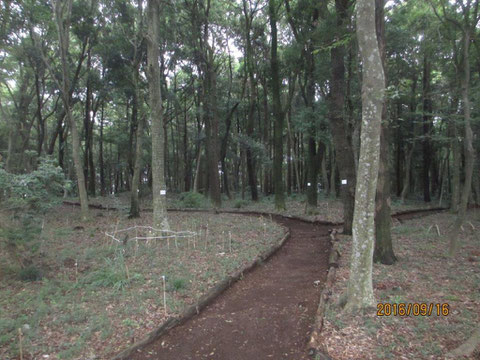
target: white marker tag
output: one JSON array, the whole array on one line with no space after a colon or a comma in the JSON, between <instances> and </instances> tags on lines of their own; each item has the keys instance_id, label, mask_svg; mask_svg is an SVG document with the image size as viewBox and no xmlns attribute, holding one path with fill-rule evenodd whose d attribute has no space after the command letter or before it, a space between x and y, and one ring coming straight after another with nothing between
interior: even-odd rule
<instances>
[{"instance_id":1,"label":"white marker tag","mask_svg":"<svg viewBox=\"0 0 480 360\"><path fill-rule=\"evenodd\" d=\"M343 184L341 185L346 185L347 183L347 179L342 179L341 183Z\"/></svg>"},{"instance_id":2,"label":"white marker tag","mask_svg":"<svg viewBox=\"0 0 480 360\"><path fill-rule=\"evenodd\" d=\"M160 190L160 195L166 195L166 190Z\"/></svg>"},{"instance_id":3,"label":"white marker tag","mask_svg":"<svg viewBox=\"0 0 480 360\"><path fill-rule=\"evenodd\" d=\"M311 186L311 185L310 181L308 184L307 182L307 186Z\"/></svg>"}]
</instances>

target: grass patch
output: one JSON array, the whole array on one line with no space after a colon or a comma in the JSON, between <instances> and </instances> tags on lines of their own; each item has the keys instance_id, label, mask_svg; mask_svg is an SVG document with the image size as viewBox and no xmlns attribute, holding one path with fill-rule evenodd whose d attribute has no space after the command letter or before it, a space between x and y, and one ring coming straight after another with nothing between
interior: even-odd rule
<instances>
[{"instance_id":1,"label":"grass patch","mask_svg":"<svg viewBox=\"0 0 480 360\"><path fill-rule=\"evenodd\" d=\"M141 241L128 240L136 235L134 230L127 234L127 244L123 245L123 234L117 236L122 242L113 241L104 234L139 225L151 225L151 214L145 213L141 219L129 219L120 212L101 212L105 215L85 223L77 223L80 209L65 206L46 217L41 263L45 265L41 278L31 276L33 281L23 281L17 276L19 269L0 253L0 264L12 269L12 276L3 275L0 282L0 359L18 356L17 332L20 327L29 327L24 332L24 351L39 358L45 353L60 359L82 359L91 357L108 358L133 337L139 339L166 320L163 309L163 288L162 275L166 276L167 311L170 316L177 315L194 302L219 281L277 242L283 236L283 229L269 219L236 215L199 213L180 213L168 214L172 231L195 231L196 237L165 240Z\"/></svg>"}]
</instances>

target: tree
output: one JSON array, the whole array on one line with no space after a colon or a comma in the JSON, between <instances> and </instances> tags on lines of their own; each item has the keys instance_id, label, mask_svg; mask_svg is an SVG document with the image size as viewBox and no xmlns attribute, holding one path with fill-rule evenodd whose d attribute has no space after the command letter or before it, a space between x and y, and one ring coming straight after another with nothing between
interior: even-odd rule
<instances>
[{"instance_id":1,"label":"tree","mask_svg":"<svg viewBox=\"0 0 480 360\"><path fill-rule=\"evenodd\" d=\"M141 48L143 41L143 10L141 0L139 0L137 8L137 19L136 23L137 29L136 33L134 34L133 45L132 74L133 100L132 123L135 119L136 125L136 142L134 168L131 190L131 204L129 217L135 218L140 216L139 197L139 191L141 167L142 165L144 121L143 114L138 115L138 111L142 104L140 96L140 88L139 69L144 53Z\"/></svg>"},{"instance_id":2,"label":"tree","mask_svg":"<svg viewBox=\"0 0 480 360\"><path fill-rule=\"evenodd\" d=\"M280 79L278 53L277 24L277 16L278 6L276 0L269 0L268 5L270 27L271 29L271 55L270 62L272 95L273 99L274 127L274 149L273 170L275 201L275 209L282 210L286 209L283 181L283 140L284 118L284 112L282 108L280 97Z\"/></svg>"},{"instance_id":3,"label":"tree","mask_svg":"<svg viewBox=\"0 0 480 360\"><path fill-rule=\"evenodd\" d=\"M382 108L382 120L380 146L379 169L377 187L375 213L375 238L374 261L389 265L393 264L397 260L393 251L391 231L390 194L390 185L389 166L388 162L389 156L388 135L389 131L389 122L387 118L387 102L385 101ZM379 47L380 54L382 61L382 66L385 73L386 67L386 63L384 7L385 0L375 0L376 6L376 31Z\"/></svg>"},{"instance_id":4,"label":"tree","mask_svg":"<svg viewBox=\"0 0 480 360\"><path fill-rule=\"evenodd\" d=\"M166 210L166 191L164 175L164 142L163 111L161 87L160 77L159 54L159 32L160 0L149 0L147 6L147 55L148 77L150 104L151 114L150 114L152 129L152 172L153 184L152 188L153 198L153 228L160 230L165 230L169 228Z\"/></svg>"},{"instance_id":5,"label":"tree","mask_svg":"<svg viewBox=\"0 0 480 360\"><path fill-rule=\"evenodd\" d=\"M449 240L449 256L455 255L459 248L458 235L465 218L472 185L472 181L473 169L475 161L475 152L473 146L473 134L471 124L470 83L470 45L480 18L479 13L479 0L473 2L470 0L466 2L458 0L453 4L448 4L442 0L437 4L431 3L433 9L438 18L445 23L447 22L461 31L463 48L463 76L460 81L463 106L464 130L464 154L465 160L464 175L465 179L457 215L454 223L447 235ZM440 6L442 14L438 12L436 4ZM461 14L461 19L456 18L456 14Z\"/></svg>"},{"instance_id":6,"label":"tree","mask_svg":"<svg viewBox=\"0 0 480 360\"><path fill-rule=\"evenodd\" d=\"M72 114L72 110L70 102L70 91L71 85L70 78L68 56L69 58L70 22L72 7L72 0L68 0L65 2L58 0L54 0L53 4L55 20L59 39L59 48L61 60L62 74L60 89L62 99L67 120L71 130L72 136L72 154L74 162L81 208L82 218L85 221L88 217L88 201L84 174L80 156L81 149L80 144L80 139L76 123Z\"/></svg>"},{"instance_id":7,"label":"tree","mask_svg":"<svg viewBox=\"0 0 480 360\"><path fill-rule=\"evenodd\" d=\"M353 311L374 305L374 300L372 280L372 260L374 248L375 234L374 216L375 212L375 197L376 193L379 162L381 124L385 87L385 78L376 35L375 14L375 0L358 0L356 9L358 45L363 67L362 88L362 123L360 152L356 185L354 217L352 226L353 240L349 282L347 292L347 301L345 307L346 311Z\"/></svg>"},{"instance_id":8,"label":"tree","mask_svg":"<svg viewBox=\"0 0 480 360\"><path fill-rule=\"evenodd\" d=\"M354 154L351 139L351 133L347 126L344 118L345 90L345 47L341 41L340 37L345 31L347 20L349 17L348 10L349 0L335 0L336 14L336 27L337 25L336 39L339 43L332 47L331 52L331 72L330 109L330 129L335 147L336 158L342 180L346 180L347 184L342 184L342 189L344 220L344 234L352 234L352 223L354 210L355 194L355 185L356 179Z\"/></svg>"}]
</instances>

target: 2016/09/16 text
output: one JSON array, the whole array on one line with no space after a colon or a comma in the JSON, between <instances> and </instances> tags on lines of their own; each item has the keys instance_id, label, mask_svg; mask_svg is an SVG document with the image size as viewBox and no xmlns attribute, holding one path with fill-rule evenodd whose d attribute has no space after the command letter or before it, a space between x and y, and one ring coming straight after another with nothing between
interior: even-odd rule
<instances>
[{"instance_id":1,"label":"2016/09/16 text","mask_svg":"<svg viewBox=\"0 0 480 360\"><path fill-rule=\"evenodd\" d=\"M377 316L430 316L434 315L439 316L448 316L450 309L449 310L450 305L447 303L439 304L441 303L392 303L394 304L386 303L377 303Z\"/></svg>"}]
</instances>

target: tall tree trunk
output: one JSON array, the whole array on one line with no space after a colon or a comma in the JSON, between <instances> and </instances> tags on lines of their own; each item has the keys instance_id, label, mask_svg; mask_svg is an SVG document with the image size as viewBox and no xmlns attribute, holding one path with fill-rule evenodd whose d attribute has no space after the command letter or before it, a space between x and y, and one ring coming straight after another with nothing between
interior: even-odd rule
<instances>
[{"instance_id":1,"label":"tall tree trunk","mask_svg":"<svg viewBox=\"0 0 480 360\"><path fill-rule=\"evenodd\" d=\"M268 94L267 81L266 76L262 77L263 101L264 122L263 133L263 143L267 152L269 160L271 159L270 154L270 117L268 105ZM264 195L271 195L270 170L267 166L264 166L264 180L263 178L264 186Z\"/></svg>"},{"instance_id":2,"label":"tall tree trunk","mask_svg":"<svg viewBox=\"0 0 480 360\"><path fill-rule=\"evenodd\" d=\"M331 59L332 77L330 95L330 127L333 138L338 167L342 180L346 180L347 184L341 185L344 214L344 234L351 234L355 199L355 186L356 180L354 156L352 146L350 141L351 137L347 128L344 116L345 92L345 65L344 61L345 49L342 44L331 49ZM336 0L337 20L337 29L343 29L348 18L347 7L349 2L346 0Z\"/></svg>"},{"instance_id":3,"label":"tall tree trunk","mask_svg":"<svg viewBox=\"0 0 480 360\"><path fill-rule=\"evenodd\" d=\"M470 35L470 29L466 28L464 32L464 77L462 80L462 94L464 117L464 126L465 130L464 141L465 167L465 180L458 212L456 219L448 234L449 242L449 255L451 256L455 255L459 247L458 235L465 218L472 185L473 168L475 160L475 153L473 147L473 134L470 122L471 114L469 94L470 76L470 62L469 57Z\"/></svg>"},{"instance_id":4,"label":"tall tree trunk","mask_svg":"<svg viewBox=\"0 0 480 360\"><path fill-rule=\"evenodd\" d=\"M423 81L423 138L422 142L423 158L423 171L422 176L423 180L424 202L431 202L430 189L430 177L429 173L431 165L431 155L432 150L430 137L432 105L430 90L430 77L431 69L429 61L426 54L424 56Z\"/></svg>"},{"instance_id":5,"label":"tall tree trunk","mask_svg":"<svg viewBox=\"0 0 480 360\"><path fill-rule=\"evenodd\" d=\"M257 96L256 88L257 88L254 69L253 51L251 37L251 23L253 14L247 5L247 1L243 0L243 9L245 21L245 37L246 41L245 46L245 57L248 76L249 90L249 104L246 131L247 135L253 142L255 113ZM251 147L247 146L246 151L246 155L248 175L248 179L251 193L251 197L253 201L258 201L258 194L256 176L256 166L254 156Z\"/></svg>"},{"instance_id":6,"label":"tall tree trunk","mask_svg":"<svg viewBox=\"0 0 480 360\"><path fill-rule=\"evenodd\" d=\"M98 160L100 175L100 189L101 195L102 197L106 196L105 170L104 167L104 152L103 143L104 143L103 139L104 117L104 102L102 101L101 109L100 122L100 127L99 150L99 160Z\"/></svg>"},{"instance_id":7,"label":"tall tree trunk","mask_svg":"<svg viewBox=\"0 0 480 360\"><path fill-rule=\"evenodd\" d=\"M451 117L448 122L448 132L450 140L450 146L452 154L452 165L451 190L451 199L450 210L455 214L458 210L459 201L460 195L460 168L461 164L460 147L458 139L458 135L457 126L455 123L455 118ZM454 101L454 113L456 116L457 112L458 103Z\"/></svg>"},{"instance_id":8,"label":"tall tree trunk","mask_svg":"<svg viewBox=\"0 0 480 360\"><path fill-rule=\"evenodd\" d=\"M318 172L322 154L317 154L317 149L314 130L312 130L309 135L308 142L308 147L307 164L308 168L307 173L308 174L307 181L307 213L316 213L318 193L317 186ZM305 94L306 105L310 110L313 115L315 112L315 78L314 80L315 67L314 50L312 41L310 41L305 53L306 59L306 72L307 82ZM310 120L314 125L315 118ZM318 16L316 16L313 21L317 21Z\"/></svg>"},{"instance_id":9,"label":"tall tree trunk","mask_svg":"<svg viewBox=\"0 0 480 360\"><path fill-rule=\"evenodd\" d=\"M143 137L144 119L143 114L139 114L139 110L143 102L143 96L140 101L139 76L139 68L143 53L140 47L142 42L141 37L144 30L143 27L143 12L142 1L138 0L137 7L136 32L133 44L133 48L132 73L133 100L132 109L132 125L135 126L136 143L131 190L131 203L129 215L130 218L136 218L140 216L139 195L140 189L142 164L143 146Z\"/></svg>"},{"instance_id":10,"label":"tall tree trunk","mask_svg":"<svg viewBox=\"0 0 480 360\"><path fill-rule=\"evenodd\" d=\"M362 94L362 132L357 182L356 187L353 227L353 239L350 272L345 309L350 312L375 305L372 281L372 258L374 249L375 233L374 217L375 213L375 200L379 162L382 107L384 102L385 80L380 53L376 36L375 21L375 0L358 0L356 5L357 17L357 36L363 67Z\"/></svg>"},{"instance_id":11,"label":"tall tree trunk","mask_svg":"<svg viewBox=\"0 0 480 360\"><path fill-rule=\"evenodd\" d=\"M152 132L152 175L153 185L152 189L153 199L153 228L165 230L169 228L166 210L166 191L164 173L164 143L163 110L161 88L161 82L159 62L159 32L160 0L148 0L147 11L147 21L148 25L147 36L147 54L148 76L149 93L150 101Z\"/></svg>"},{"instance_id":12,"label":"tall tree trunk","mask_svg":"<svg viewBox=\"0 0 480 360\"><path fill-rule=\"evenodd\" d=\"M388 164L389 156L389 122L387 118L387 103L385 99L383 105L381 115L380 155L379 160L379 167L377 185L375 213L375 236L374 261L387 265L391 265L397 260L393 250L391 231L391 210L390 205L391 201L389 168ZM382 67L385 74L386 58L385 41L384 0L375 0L376 8L376 31L378 42L379 50L382 62ZM385 75L385 88L387 85Z\"/></svg>"},{"instance_id":13,"label":"tall tree trunk","mask_svg":"<svg viewBox=\"0 0 480 360\"><path fill-rule=\"evenodd\" d=\"M416 93L417 79L416 74L413 74L412 79L411 93L410 100L409 108L410 114L411 134L411 144L407 147L407 151L405 157L404 177L403 182L403 187L400 195L402 203L403 203L408 195L410 190L411 178L411 165L414 152L415 151L416 141L415 137L416 133L416 125L415 127L416 117L415 113L416 111Z\"/></svg>"},{"instance_id":14,"label":"tall tree trunk","mask_svg":"<svg viewBox=\"0 0 480 360\"><path fill-rule=\"evenodd\" d=\"M274 148L273 171L273 175L275 198L275 208L278 210L286 210L283 177L283 173L282 169L283 165L283 142L284 114L281 106L280 93L280 77L277 50L277 2L274 0L269 0L268 5L269 15L269 19L271 30L271 58L270 62L271 70L271 77L273 105L273 111L275 120L274 125Z\"/></svg>"},{"instance_id":15,"label":"tall tree trunk","mask_svg":"<svg viewBox=\"0 0 480 360\"><path fill-rule=\"evenodd\" d=\"M58 33L62 68L62 85L61 92L67 119L72 136L72 143L73 157L77 179L78 190L81 206L81 212L82 220L86 221L88 217L88 201L84 174L80 156L80 137L78 132L77 125L72 115L72 110L70 104L70 81L68 57L69 43L70 20L72 8L72 0L68 0L64 2L57 0L54 3L55 18Z\"/></svg>"},{"instance_id":16,"label":"tall tree trunk","mask_svg":"<svg viewBox=\"0 0 480 360\"><path fill-rule=\"evenodd\" d=\"M38 123L37 146L37 153L39 157L41 155L45 138L45 123L44 119L42 115L43 100L41 94L40 85L40 81L38 73L36 71L35 76L35 85L37 104L37 108L36 110Z\"/></svg>"},{"instance_id":17,"label":"tall tree trunk","mask_svg":"<svg viewBox=\"0 0 480 360\"><path fill-rule=\"evenodd\" d=\"M213 49L209 49L207 52L209 58L206 65L204 91L204 111L206 138L206 148L208 183L209 196L212 203L215 208L221 207L221 200L220 183L218 167L219 159L218 132L218 124L216 74L214 67L213 56Z\"/></svg>"}]
</instances>

